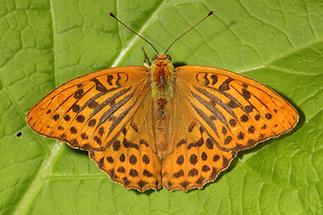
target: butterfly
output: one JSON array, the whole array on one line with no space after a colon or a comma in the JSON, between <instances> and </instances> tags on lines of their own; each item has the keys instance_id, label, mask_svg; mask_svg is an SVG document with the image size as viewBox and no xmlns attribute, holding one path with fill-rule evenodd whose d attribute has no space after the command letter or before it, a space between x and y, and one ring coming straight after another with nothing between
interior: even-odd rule
<instances>
[{"instance_id":1,"label":"butterfly","mask_svg":"<svg viewBox=\"0 0 323 215\"><path fill-rule=\"evenodd\" d=\"M171 57L165 53L175 42L213 13L210 14L174 41L165 52L154 56L151 66L130 66L105 69L79 77L60 86L47 95L28 112L27 121L31 128L40 134L66 142L70 147L88 151L91 158L97 163L98 167L108 173L112 180L121 184L128 189L135 189L142 192L149 189L159 189L163 187L169 190L187 191L196 188L201 189L206 184L215 180L219 174L229 167L232 161L239 151L251 148L268 139L280 136L294 128L298 121L299 116L295 108L276 92L250 78L219 68L203 66L181 66L174 68ZM133 31L111 13L110 15L131 31ZM154 48L159 53L149 41L137 34Z\"/></svg>"}]
</instances>

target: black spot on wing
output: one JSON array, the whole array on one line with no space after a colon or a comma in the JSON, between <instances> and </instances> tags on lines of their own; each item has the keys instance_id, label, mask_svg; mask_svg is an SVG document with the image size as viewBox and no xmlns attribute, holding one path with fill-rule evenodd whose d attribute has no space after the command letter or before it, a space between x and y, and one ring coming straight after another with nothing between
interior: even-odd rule
<instances>
[{"instance_id":1,"label":"black spot on wing","mask_svg":"<svg viewBox=\"0 0 323 215\"><path fill-rule=\"evenodd\" d=\"M94 82L96 86L96 90L100 91L101 92L107 92L107 89L98 79L94 78L90 80Z\"/></svg>"},{"instance_id":2,"label":"black spot on wing","mask_svg":"<svg viewBox=\"0 0 323 215\"><path fill-rule=\"evenodd\" d=\"M233 82L233 79L229 77L230 78L228 78L219 86L218 90L224 92L222 91L226 91L230 89L230 85L229 85L232 80Z\"/></svg>"}]
</instances>

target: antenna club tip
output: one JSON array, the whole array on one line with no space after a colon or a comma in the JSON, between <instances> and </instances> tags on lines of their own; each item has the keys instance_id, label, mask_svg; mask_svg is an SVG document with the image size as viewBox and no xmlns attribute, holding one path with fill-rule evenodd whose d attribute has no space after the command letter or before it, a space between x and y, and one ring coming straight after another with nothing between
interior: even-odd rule
<instances>
[{"instance_id":1,"label":"antenna club tip","mask_svg":"<svg viewBox=\"0 0 323 215\"><path fill-rule=\"evenodd\" d=\"M111 12L109 12L109 15L114 18L116 18L116 16Z\"/></svg>"},{"instance_id":2,"label":"antenna club tip","mask_svg":"<svg viewBox=\"0 0 323 215\"><path fill-rule=\"evenodd\" d=\"M208 16L211 16L214 12L215 11L210 11L208 14Z\"/></svg>"}]
</instances>

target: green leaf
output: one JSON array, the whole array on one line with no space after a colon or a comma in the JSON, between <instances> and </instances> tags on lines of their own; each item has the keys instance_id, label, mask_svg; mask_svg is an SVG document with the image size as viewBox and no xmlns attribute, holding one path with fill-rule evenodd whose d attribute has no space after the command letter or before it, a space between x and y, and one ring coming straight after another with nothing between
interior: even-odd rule
<instances>
[{"instance_id":1,"label":"green leaf","mask_svg":"<svg viewBox=\"0 0 323 215\"><path fill-rule=\"evenodd\" d=\"M0 214L11 214L176 214L322 214L323 184L323 22L323 2L315 0L279 0L275 1L259 0L158 0L143 0L104 1L92 0L1 0L0 5L0 145ZM163 50L179 35L211 10L215 10L215 14L176 44L169 52L175 61L195 65L209 65L236 71L253 78L275 89L295 104L301 115L301 120L295 132L282 138L270 141L250 150L240 153L231 168L204 189L183 193L164 190L142 193L127 190L111 181L88 157L86 153L71 149L64 144L35 134L26 124L25 113L44 96L60 84L74 77L100 69L113 66L142 65L143 60L142 45L151 56L153 51L148 45L110 18L107 13L111 11L152 42L159 50Z\"/></svg>"}]
</instances>

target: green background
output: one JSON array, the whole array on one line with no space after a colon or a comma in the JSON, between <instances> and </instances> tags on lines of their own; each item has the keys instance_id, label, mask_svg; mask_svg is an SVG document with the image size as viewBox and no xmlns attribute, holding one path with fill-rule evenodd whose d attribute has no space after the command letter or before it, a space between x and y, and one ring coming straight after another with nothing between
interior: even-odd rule
<instances>
[{"instance_id":1,"label":"green background","mask_svg":"<svg viewBox=\"0 0 323 215\"><path fill-rule=\"evenodd\" d=\"M146 0L0 0L0 214L173 214L322 214L323 183L323 0L172 0L166 1ZM282 138L267 142L256 148L239 154L232 166L215 181L204 189L186 193L161 191L142 193L125 190L122 186L115 184L87 157L86 153L71 149L62 143L36 135L26 124L25 117L27 111L45 95L60 84L74 77L111 66L143 65L142 45L151 56L154 52L148 45L119 25L106 14L111 11L152 42L162 51L180 34L206 15L210 9L216 13L173 47L169 52L175 61L195 65L207 65L233 70L253 78L275 89L295 104L301 115L301 121L295 132ZM22 132L22 136L17 137L17 132Z\"/></svg>"}]
</instances>

